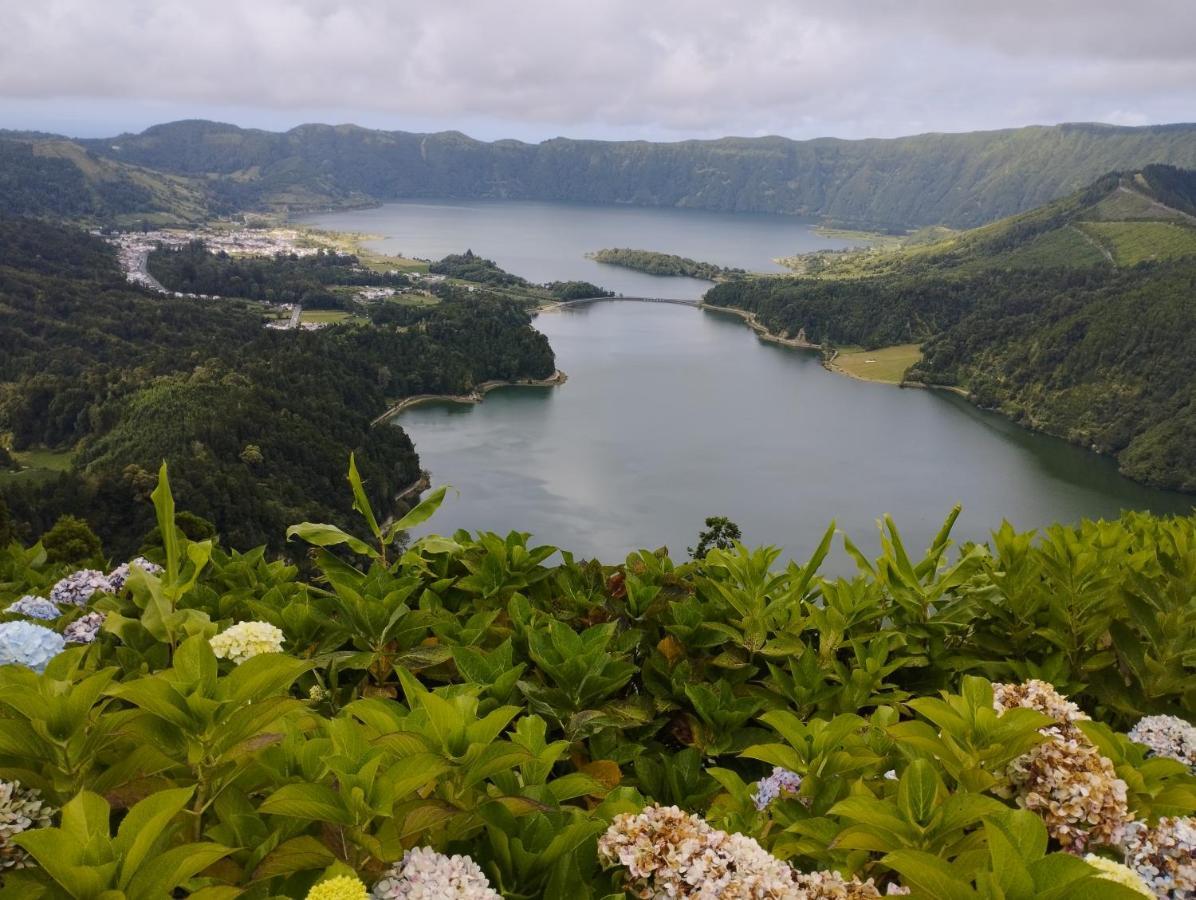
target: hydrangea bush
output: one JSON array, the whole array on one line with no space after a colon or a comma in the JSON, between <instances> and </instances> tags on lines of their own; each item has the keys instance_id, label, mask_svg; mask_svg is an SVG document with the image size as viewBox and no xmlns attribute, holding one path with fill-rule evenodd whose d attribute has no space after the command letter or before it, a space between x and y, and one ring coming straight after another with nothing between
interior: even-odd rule
<instances>
[{"instance_id":1,"label":"hydrangea bush","mask_svg":"<svg viewBox=\"0 0 1196 900\"><path fill-rule=\"evenodd\" d=\"M154 493L163 569L139 559L111 571L70 573L36 552L0 548L0 606L21 619L0 624L0 777L0 847L6 896L195 896L332 900L451 898L765 898L990 897L999 883L1006 900L1114 900L1134 891L1172 900L1193 895L1196 788L1188 723L1147 713L1187 709L1196 687L1183 663L1196 639L1196 575L1182 548L1196 545L1196 521L1135 517L1050 531L1041 539L1002 528L987 546L949 550L949 524L922 559L911 558L889 521L879 561L857 556L859 575L829 581L817 573L834 531L806 563L784 564L774 549L714 549L703 559L675 564L664 551L635 553L619 566L577 561L518 534L431 536L403 546L403 532L424 525L444 489L393 522L372 513L364 481L349 469L359 531L305 522L290 529L297 559L310 544L309 566L186 539L175 527L166 478ZM143 590L127 590L137 568L156 574ZM31 622L38 599L62 614ZM1133 620L1138 609L1151 609L1149 628Z\"/></svg>"},{"instance_id":2,"label":"hydrangea bush","mask_svg":"<svg viewBox=\"0 0 1196 900\"><path fill-rule=\"evenodd\" d=\"M5 611L11 614L20 615L41 620L50 620L58 618L61 614L59 607L51 601L44 598L32 595L25 595L8 606Z\"/></svg>"}]
</instances>

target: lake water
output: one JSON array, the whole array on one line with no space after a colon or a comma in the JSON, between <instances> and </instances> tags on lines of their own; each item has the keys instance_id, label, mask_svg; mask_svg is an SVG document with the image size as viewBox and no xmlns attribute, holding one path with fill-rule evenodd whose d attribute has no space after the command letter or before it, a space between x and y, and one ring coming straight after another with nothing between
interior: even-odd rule
<instances>
[{"instance_id":1,"label":"lake water","mask_svg":"<svg viewBox=\"0 0 1196 900\"><path fill-rule=\"evenodd\" d=\"M414 407L400 416L434 481L456 487L430 525L441 534L458 528L531 531L537 540L615 562L632 549L666 545L681 559L709 515L727 515L741 526L748 544L776 544L799 560L811 552L831 519L863 546L875 549L876 519L892 512L908 544L923 548L956 502L964 504L955 537L981 540L1005 518L1021 529L1116 514L1124 507L1186 513L1191 499L1145 488L1119 476L1111 461L1048 437L1032 434L953 395L867 383L828 373L813 354L761 342L739 319L680 306L610 301L539 316L535 325L548 336L569 381L559 388L506 388L491 392L481 405L433 404ZM832 568L847 569L842 557Z\"/></svg>"},{"instance_id":2,"label":"lake water","mask_svg":"<svg viewBox=\"0 0 1196 900\"><path fill-rule=\"evenodd\" d=\"M791 217L756 214L723 214L704 211L521 201L392 202L375 208L311 215L301 221L324 229L365 233L379 237L366 245L385 253L435 260L468 249L497 262L502 268L536 283L561 280L586 280L622 295L698 299L711 285L698 279L653 276L588 260L584 254L613 246L677 254L724 266L757 271L783 271L773 259L813 249L850 247L850 242L818 235L811 223Z\"/></svg>"}]
</instances>

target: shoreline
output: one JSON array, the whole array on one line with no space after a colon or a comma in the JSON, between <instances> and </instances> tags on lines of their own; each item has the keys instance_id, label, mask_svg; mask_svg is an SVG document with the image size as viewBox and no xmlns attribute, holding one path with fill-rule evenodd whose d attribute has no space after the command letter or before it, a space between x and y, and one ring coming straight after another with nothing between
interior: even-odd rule
<instances>
[{"instance_id":1,"label":"shoreline","mask_svg":"<svg viewBox=\"0 0 1196 900\"><path fill-rule=\"evenodd\" d=\"M431 402L448 402L470 404L480 403L488 392L503 387L554 387L564 384L569 376L558 368L551 377L543 379L495 380L479 383L470 393L461 395L441 394L424 394L403 398L371 422L371 427L384 423L396 417L408 409L421 404Z\"/></svg>"},{"instance_id":2,"label":"shoreline","mask_svg":"<svg viewBox=\"0 0 1196 900\"><path fill-rule=\"evenodd\" d=\"M755 313L736 308L712 305L700 301L698 309L732 314L744 320L760 339L764 341L798 349L825 351L825 346L807 341L801 333L797 338L788 338L771 332L767 327L760 323Z\"/></svg>"},{"instance_id":3,"label":"shoreline","mask_svg":"<svg viewBox=\"0 0 1196 900\"><path fill-rule=\"evenodd\" d=\"M900 388L908 388L946 391L971 400L971 393L960 387L945 385L937 385L914 381L904 381L896 382L867 378L839 367L833 362L840 351L807 341L804 337L788 338L775 334L758 321L756 314L736 308L719 306L701 303L699 309L733 314L744 320L761 340L797 349L821 351L821 366L830 373L869 384L882 385Z\"/></svg>"}]
</instances>

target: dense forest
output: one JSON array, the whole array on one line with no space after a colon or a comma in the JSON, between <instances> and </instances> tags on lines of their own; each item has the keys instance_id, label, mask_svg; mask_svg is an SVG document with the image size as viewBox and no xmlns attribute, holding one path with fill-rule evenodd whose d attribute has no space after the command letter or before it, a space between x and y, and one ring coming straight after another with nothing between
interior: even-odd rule
<instances>
[{"instance_id":1,"label":"dense forest","mask_svg":"<svg viewBox=\"0 0 1196 900\"><path fill-rule=\"evenodd\" d=\"M258 300L275 303L299 303L309 308L338 308L350 302L346 296L332 293L329 287L346 285L404 287L410 283L406 275L374 272L360 265L355 256L322 250L315 254L304 256L279 254L272 258L249 256L235 257L223 252L209 253L201 240L178 248L159 247L150 253L147 262L148 271L164 286L174 291Z\"/></svg>"},{"instance_id":2,"label":"dense forest","mask_svg":"<svg viewBox=\"0 0 1196 900\"><path fill-rule=\"evenodd\" d=\"M498 287L524 287L528 285L527 281L519 276L506 272L493 261L476 255L468 248L463 254L451 254L429 265L430 273Z\"/></svg>"},{"instance_id":3,"label":"dense forest","mask_svg":"<svg viewBox=\"0 0 1196 900\"><path fill-rule=\"evenodd\" d=\"M967 228L1033 208L1074 191L1108 171L1133 168L1157 162L1196 167L1196 126L1178 125L1135 128L1077 124L958 134L928 134L888 140L741 138L670 143L552 140L533 145L514 141L480 142L456 132L425 134L374 131L353 126L306 125L281 134L204 121L182 121L112 138L78 141L9 133L11 140L27 146L51 146L66 159L71 153L85 183L61 169L55 192L39 195L44 173L27 165L3 167L8 177L0 176L0 207L38 215L91 215L98 160L110 167L103 178L130 178L153 189L155 210L193 221L200 209L212 212L265 208L284 210L377 202L406 197L543 199L792 214L897 231L936 223Z\"/></svg>"},{"instance_id":4,"label":"dense forest","mask_svg":"<svg viewBox=\"0 0 1196 900\"><path fill-rule=\"evenodd\" d=\"M727 268L677 255L653 251L618 248L611 248L592 252L589 257L599 263L620 266L653 275L666 276L682 276L705 280L714 281L734 275L745 274L743 269Z\"/></svg>"},{"instance_id":5,"label":"dense forest","mask_svg":"<svg viewBox=\"0 0 1196 900\"><path fill-rule=\"evenodd\" d=\"M892 253L837 254L820 269L820 277L761 278L718 285L705 295L707 304L737 307L755 314L764 328L827 345L861 345L867 348L923 342L925 355L906 375L911 381L963 388L981 405L998 409L1021 423L1115 456L1125 474L1153 485L1196 491L1196 376L1187 362L1196 356L1196 226L1183 211L1196 190L1196 174L1157 165L1141 172L1106 176L1083 191L1041 209L937 242Z\"/></svg>"},{"instance_id":6,"label":"dense forest","mask_svg":"<svg viewBox=\"0 0 1196 900\"><path fill-rule=\"evenodd\" d=\"M26 220L0 222L0 433L9 432L15 450L44 446L75 450L72 470L57 478L0 482L13 518L26 536L40 534L64 511L79 514L111 536L115 549L135 547L149 526L145 480L165 458L175 467L177 491L191 509L238 543L279 545L285 523L316 516L342 522L348 512L340 493L345 453L355 449L373 501L385 509L391 496L418 476L418 459L400 428L371 428L371 422L394 399L417 393L464 393L483 380L550 376L555 369L551 349L518 305L482 292L449 296L433 307L407 308L402 323L344 326L313 332L280 332L263 329L263 308L244 301L197 302L147 295L128 286L116 268L111 250L103 241L75 230ZM290 268L291 260L270 260L268 265Z\"/></svg>"}]
</instances>

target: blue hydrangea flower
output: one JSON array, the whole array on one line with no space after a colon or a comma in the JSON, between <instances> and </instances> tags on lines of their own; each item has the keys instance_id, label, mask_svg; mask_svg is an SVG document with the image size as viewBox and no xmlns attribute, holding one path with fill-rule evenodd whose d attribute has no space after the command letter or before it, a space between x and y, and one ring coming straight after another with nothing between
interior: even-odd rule
<instances>
[{"instance_id":1,"label":"blue hydrangea flower","mask_svg":"<svg viewBox=\"0 0 1196 900\"><path fill-rule=\"evenodd\" d=\"M782 794L795 794L800 788L802 779L800 775L782 767L774 767L771 774L757 783L757 789L752 798L757 809L763 811Z\"/></svg>"},{"instance_id":2,"label":"blue hydrangea flower","mask_svg":"<svg viewBox=\"0 0 1196 900\"><path fill-rule=\"evenodd\" d=\"M0 665L9 664L17 664L26 666L39 673L43 672L48 662L65 648L64 638L48 628L25 621L12 621L0 624Z\"/></svg>"},{"instance_id":3,"label":"blue hydrangea flower","mask_svg":"<svg viewBox=\"0 0 1196 900\"><path fill-rule=\"evenodd\" d=\"M26 595L9 605L4 611L32 618L46 620L54 619L61 615L61 612L56 604L44 598L31 595Z\"/></svg>"}]
</instances>

